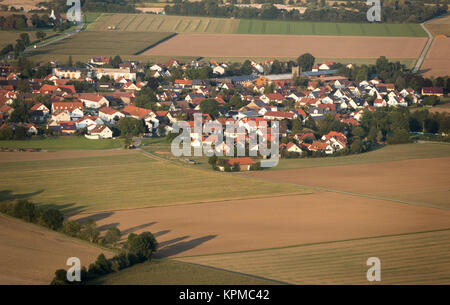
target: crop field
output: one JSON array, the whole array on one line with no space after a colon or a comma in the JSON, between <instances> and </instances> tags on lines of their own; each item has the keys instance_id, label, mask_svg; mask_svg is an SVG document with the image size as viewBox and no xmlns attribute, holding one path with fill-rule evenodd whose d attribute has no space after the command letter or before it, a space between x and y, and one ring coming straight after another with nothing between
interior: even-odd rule
<instances>
[{"instance_id":1,"label":"crop field","mask_svg":"<svg viewBox=\"0 0 450 305\"><path fill-rule=\"evenodd\" d=\"M376 58L380 56L385 56L389 58L417 58L425 45L426 38L419 37L365 37L347 36L343 37L335 36L302 36L272 35L268 36L243 34L213 34L209 35L182 33L146 51L142 55L153 56L180 56L225 57L292 57L308 52L317 57L324 58L336 57L341 58ZM332 48L323 48L327 45L332 45Z\"/></svg>"},{"instance_id":2,"label":"crop field","mask_svg":"<svg viewBox=\"0 0 450 305\"><path fill-rule=\"evenodd\" d=\"M422 29L419 24L386 24L356 23L338 23L316 22L275 21L259 20L240 20L237 34L260 34L283 35L317 35L350 36L397 36L420 37L426 37L426 33Z\"/></svg>"},{"instance_id":3,"label":"crop field","mask_svg":"<svg viewBox=\"0 0 450 305\"><path fill-rule=\"evenodd\" d=\"M133 55L165 39L173 33L161 32L156 33L146 32L106 32L84 31L71 37L41 48L34 50L29 54L37 60L62 60L67 61L68 56L72 54L73 60L82 60L86 61L93 56L112 56L119 55L126 56Z\"/></svg>"},{"instance_id":4,"label":"crop field","mask_svg":"<svg viewBox=\"0 0 450 305\"><path fill-rule=\"evenodd\" d=\"M421 69L426 77L435 76L435 77L442 76L450 75L450 59L449 55L450 45L450 38L435 37L430 49L427 54L426 58L421 67Z\"/></svg>"},{"instance_id":5,"label":"crop field","mask_svg":"<svg viewBox=\"0 0 450 305\"><path fill-rule=\"evenodd\" d=\"M308 191L300 187L267 182L252 181L242 177L236 177L215 172L208 172L153 160L143 154L137 152L133 154L125 154L119 153L115 155L53 160L13 162L1 162L2 177L0 177L0 189L13 198L25 194L29 194L32 201L46 205L59 207L66 213L86 212L191 203L206 201L212 201L287 193L304 193ZM18 153L19 158L24 153Z\"/></svg>"},{"instance_id":6,"label":"crop field","mask_svg":"<svg viewBox=\"0 0 450 305\"><path fill-rule=\"evenodd\" d=\"M344 156L321 158L282 159L280 161L278 165L270 170L295 169L317 167L321 167L358 164L383 162L404 160L417 159L439 158L444 157L450 157L450 145L445 143L419 143L415 144L388 145L372 151L360 154Z\"/></svg>"},{"instance_id":7,"label":"crop field","mask_svg":"<svg viewBox=\"0 0 450 305\"><path fill-rule=\"evenodd\" d=\"M150 14L102 14L95 24L91 29L96 31L129 32L165 32L188 33L218 33L222 34L229 33L236 33L239 25L239 20L233 19L196 17L180 16L166 16ZM114 26L117 30L107 30L110 26Z\"/></svg>"},{"instance_id":8,"label":"crop field","mask_svg":"<svg viewBox=\"0 0 450 305\"><path fill-rule=\"evenodd\" d=\"M217 18L182 16L166 16L150 14L102 14L92 29L98 31L107 31L108 27L115 26L117 31L136 31L190 33L242 34L261 34L284 35L316 35L351 36L395 36L418 37L426 37L426 34L418 24L389 24L347 23L307 22L254 20Z\"/></svg>"},{"instance_id":9,"label":"crop field","mask_svg":"<svg viewBox=\"0 0 450 305\"><path fill-rule=\"evenodd\" d=\"M430 32L434 35L444 35L448 37L450 36L450 14L446 14L448 15L437 18L425 23L425 25Z\"/></svg>"},{"instance_id":10,"label":"crop field","mask_svg":"<svg viewBox=\"0 0 450 305\"><path fill-rule=\"evenodd\" d=\"M366 278L367 267L366 262L369 257L379 257L381 264L381 284L450 284L450 229L440 231L361 239L284 248L247 252L180 258L181 261L188 262L255 275L294 284L369 284Z\"/></svg>"},{"instance_id":11,"label":"crop field","mask_svg":"<svg viewBox=\"0 0 450 305\"><path fill-rule=\"evenodd\" d=\"M161 260L153 260L149 262L133 266L120 272L111 274L101 278L91 284L114 285L270 285L276 283L275 282L233 272L213 269L209 267L199 266L192 264L172 260L165 259Z\"/></svg>"},{"instance_id":12,"label":"crop field","mask_svg":"<svg viewBox=\"0 0 450 305\"><path fill-rule=\"evenodd\" d=\"M160 245L157 257L175 257L243 251L351 239L393 234L398 234L450 228L450 211L420 206L408 205L390 201L338 193L321 191L312 194L279 196L273 195L271 197L235 200L231 198L225 201L207 202L197 204L135 209L74 215L73 219L82 219L93 218L97 220L97 224L106 230L107 226L116 225L123 232L135 231L136 233L149 230L154 233ZM186 196L190 196L191 190L182 192ZM241 188L237 183L233 189Z\"/></svg>"},{"instance_id":13,"label":"crop field","mask_svg":"<svg viewBox=\"0 0 450 305\"><path fill-rule=\"evenodd\" d=\"M380 198L386 198L395 199L407 203L445 208L450 210L449 192L450 178L448 174L450 170L450 157L441 158L395 161L389 162L338 166L302 169L286 170L267 172L252 172L247 175L277 182L285 182L359 194L363 194Z\"/></svg>"},{"instance_id":14,"label":"crop field","mask_svg":"<svg viewBox=\"0 0 450 305\"><path fill-rule=\"evenodd\" d=\"M72 136L62 136L60 137L39 138L35 138L24 140L0 140L0 147L11 148L39 148L45 150L76 150L80 149L87 150L91 150L110 149L123 147L123 139L108 139L90 140L84 137Z\"/></svg>"},{"instance_id":15,"label":"crop field","mask_svg":"<svg viewBox=\"0 0 450 305\"><path fill-rule=\"evenodd\" d=\"M108 257L111 253L82 241L76 240L50 230L0 214L0 284L39 284L44 285L49 284L53 277L56 270L62 268L67 268L66 263L67 258L74 256L80 258L81 263L86 266L95 260L100 253L104 253Z\"/></svg>"}]
</instances>

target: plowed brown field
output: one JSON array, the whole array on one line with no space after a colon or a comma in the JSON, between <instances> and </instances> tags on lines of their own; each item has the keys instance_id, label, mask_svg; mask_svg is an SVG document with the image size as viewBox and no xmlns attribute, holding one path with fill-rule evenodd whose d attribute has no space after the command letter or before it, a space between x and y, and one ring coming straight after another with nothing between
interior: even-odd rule
<instances>
[{"instance_id":1,"label":"plowed brown field","mask_svg":"<svg viewBox=\"0 0 450 305\"><path fill-rule=\"evenodd\" d=\"M142 55L189 56L222 57L291 57L308 52L319 58L376 58L380 56L385 56L389 58L417 58L422 50L427 38L397 37L332 36L304 36L282 35L257 35L235 34L192 34L182 33L148 50Z\"/></svg>"},{"instance_id":2,"label":"plowed brown field","mask_svg":"<svg viewBox=\"0 0 450 305\"><path fill-rule=\"evenodd\" d=\"M301 244L352 239L356 238L423 231L450 227L450 211L424 207L414 206L373 199L328 192L320 192L315 194L253 199L237 200L169 207L160 207L109 212L93 214L81 214L73 217L77 219L93 217L105 231L109 225L117 225L124 235L133 232L152 231L160 244L159 256L178 256L195 255L280 247Z\"/></svg>"},{"instance_id":3,"label":"plowed brown field","mask_svg":"<svg viewBox=\"0 0 450 305\"><path fill-rule=\"evenodd\" d=\"M421 68L422 71L425 71L424 76L428 77L433 76L445 76L450 75L450 59L449 55L450 45L450 38L435 37L431 47Z\"/></svg>"},{"instance_id":4,"label":"plowed brown field","mask_svg":"<svg viewBox=\"0 0 450 305\"><path fill-rule=\"evenodd\" d=\"M419 159L377 163L300 169L273 171L252 172L245 175L280 182L287 182L296 184L320 187L334 190L390 198L408 202L450 209L450 178L449 174L450 168L450 158Z\"/></svg>"}]
</instances>

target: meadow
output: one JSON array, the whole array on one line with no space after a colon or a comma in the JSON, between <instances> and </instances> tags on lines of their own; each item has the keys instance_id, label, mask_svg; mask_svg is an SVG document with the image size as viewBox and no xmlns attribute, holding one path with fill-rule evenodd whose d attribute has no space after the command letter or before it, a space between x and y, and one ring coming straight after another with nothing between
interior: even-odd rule
<instances>
[{"instance_id":1,"label":"meadow","mask_svg":"<svg viewBox=\"0 0 450 305\"><path fill-rule=\"evenodd\" d=\"M368 268L365 263L369 257L378 257L381 262L381 284L450 284L450 229L435 231L369 238L365 238L338 242L323 243L247 252L199 256L180 258L179 260L263 277L294 284L372 284L365 279Z\"/></svg>"},{"instance_id":2,"label":"meadow","mask_svg":"<svg viewBox=\"0 0 450 305\"><path fill-rule=\"evenodd\" d=\"M141 153L124 154L119 151L116 155L79 158L75 157L68 159L13 162L2 162L2 176L0 180L0 188L10 199L25 194L31 194L30 199L37 203L60 208L67 214L86 212L135 208L223 200L227 199L288 193L305 193L303 188L275 183L252 181L245 178L204 171L153 160Z\"/></svg>"}]
</instances>

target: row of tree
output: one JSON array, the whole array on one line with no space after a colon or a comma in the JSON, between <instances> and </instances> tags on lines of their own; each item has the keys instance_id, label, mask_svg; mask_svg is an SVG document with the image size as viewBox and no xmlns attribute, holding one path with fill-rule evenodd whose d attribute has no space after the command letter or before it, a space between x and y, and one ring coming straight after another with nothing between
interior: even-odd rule
<instances>
[{"instance_id":1,"label":"row of tree","mask_svg":"<svg viewBox=\"0 0 450 305\"><path fill-rule=\"evenodd\" d=\"M170 15L202 16L247 19L266 19L318 21L337 22L368 22L366 14L369 7L365 1L349 1L346 3L335 3L331 6L324 0L316 1L318 0L311 1L306 4L308 8L303 14L296 10L289 11L281 9L277 9L273 4L279 2L275 0L265 1L261 9L252 7L240 7L233 5L222 5L216 1L210 0L205 0L194 2L187 1L165 6L165 12ZM427 20L446 13L448 7L444 4L439 4L431 6L423 5L423 1L415 0L393 0L384 2L381 8L382 21L390 23L406 23L423 22Z\"/></svg>"}]
</instances>

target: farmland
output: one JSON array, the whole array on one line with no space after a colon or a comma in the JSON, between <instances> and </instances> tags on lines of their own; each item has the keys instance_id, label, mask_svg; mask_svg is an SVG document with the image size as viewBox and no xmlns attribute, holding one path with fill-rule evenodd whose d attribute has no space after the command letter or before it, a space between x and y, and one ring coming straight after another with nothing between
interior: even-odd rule
<instances>
[{"instance_id":1,"label":"farmland","mask_svg":"<svg viewBox=\"0 0 450 305\"><path fill-rule=\"evenodd\" d=\"M76 240L33 224L28 223L0 214L0 284L49 284L53 277L56 270L62 268L66 268L66 259L73 256L79 257L83 265L88 265L95 260L101 252L110 257L111 253L82 241Z\"/></svg>"},{"instance_id":2,"label":"farmland","mask_svg":"<svg viewBox=\"0 0 450 305\"><path fill-rule=\"evenodd\" d=\"M170 32L183 33L248 34L305 35L372 36L395 36L418 37L426 37L426 33L421 28L418 24L375 24L308 22L252 20L180 16L165 16L149 14L102 14L92 30L101 31L108 30L108 26L115 26L118 31L127 31Z\"/></svg>"},{"instance_id":3,"label":"farmland","mask_svg":"<svg viewBox=\"0 0 450 305\"><path fill-rule=\"evenodd\" d=\"M445 158L419 159L363 164L287 170L273 171L269 173L254 172L247 175L277 182L284 182L311 186L356 194L363 194L380 198L389 198L412 204L433 206L442 208L450 209L449 192L450 179L448 175L450 168L450 157Z\"/></svg>"},{"instance_id":4,"label":"farmland","mask_svg":"<svg viewBox=\"0 0 450 305\"><path fill-rule=\"evenodd\" d=\"M45 150L70 150L81 149L92 150L107 149L118 148L123 146L123 139L110 139L90 140L86 138L82 137L72 136L60 136L62 137L39 138L35 138L24 140L0 140L0 147L15 148L39 148Z\"/></svg>"},{"instance_id":5,"label":"farmland","mask_svg":"<svg viewBox=\"0 0 450 305\"><path fill-rule=\"evenodd\" d=\"M372 151L360 154L344 156L321 158L287 159L281 159L278 165L272 170L293 169L346 165L383 162L416 159L438 158L445 157L450 157L450 145L443 143L418 143L416 144L388 145Z\"/></svg>"},{"instance_id":6,"label":"farmland","mask_svg":"<svg viewBox=\"0 0 450 305\"><path fill-rule=\"evenodd\" d=\"M415 206L384 200L331 192L320 191L312 194L276 196L261 198L207 202L198 204L123 210L117 211L74 215L73 219L95 218L99 226L105 228L111 225L117 225L122 232L133 230L137 232L149 230L154 233L160 244L157 257L176 257L244 251L313 243L407 233L449 228L450 211L420 206ZM182 192L187 196L191 192Z\"/></svg>"},{"instance_id":7,"label":"farmland","mask_svg":"<svg viewBox=\"0 0 450 305\"><path fill-rule=\"evenodd\" d=\"M360 239L338 242L334 242L249 252L203 256L180 258L181 261L189 262L246 273L295 284L367 284L366 275L367 268L365 264L367 258L374 256L380 258L382 269L381 284L450 284L450 230L447 230L428 232Z\"/></svg>"},{"instance_id":8,"label":"farmland","mask_svg":"<svg viewBox=\"0 0 450 305\"><path fill-rule=\"evenodd\" d=\"M161 32L157 33L141 32L134 32L130 33L120 32L106 32L84 31L69 38L60 41L45 47L40 48L32 51L30 55L37 60L54 60L67 61L68 56L72 54L73 60L82 60L87 61L93 56L113 56L119 54L123 56L133 55L166 38L172 34Z\"/></svg>"},{"instance_id":9,"label":"farmland","mask_svg":"<svg viewBox=\"0 0 450 305\"><path fill-rule=\"evenodd\" d=\"M435 37L429 50L426 57L421 69L426 77L435 76L435 77L449 75L450 73L450 59L448 55L450 48L450 38L439 37Z\"/></svg>"},{"instance_id":10,"label":"farmland","mask_svg":"<svg viewBox=\"0 0 450 305\"><path fill-rule=\"evenodd\" d=\"M177 261L164 259L165 260L153 260L150 262L137 265L123 271L106 276L92 283L94 284L111 285L268 285L276 283L269 280L261 279L228 271L218 270L207 267L190 264Z\"/></svg>"},{"instance_id":11,"label":"farmland","mask_svg":"<svg viewBox=\"0 0 450 305\"><path fill-rule=\"evenodd\" d=\"M183 167L155 161L140 153L125 154L119 152L114 155L79 158L66 159L16 162L2 162L2 176L0 180L1 189L6 190L13 194L34 194L31 199L36 202L61 208L65 213L122 209L144 207L222 200L234 198L260 196L287 193L305 193L304 188L268 182L249 181L245 178L222 175L218 173L201 171L187 167ZM176 192L183 185L189 185L189 192Z\"/></svg>"},{"instance_id":12,"label":"farmland","mask_svg":"<svg viewBox=\"0 0 450 305\"><path fill-rule=\"evenodd\" d=\"M206 35L185 33L176 36L146 51L143 55L152 56L159 56L163 55L176 56L233 57L243 57L247 56L260 57L292 57L308 52L322 58L336 57L341 58L376 58L380 56L403 58L415 58L420 54L427 38L419 38L403 37L399 38L387 37L358 37L318 36L301 36L273 35L269 36L236 34L214 34ZM333 48L323 48L326 44L333 45Z\"/></svg>"},{"instance_id":13,"label":"farmland","mask_svg":"<svg viewBox=\"0 0 450 305\"><path fill-rule=\"evenodd\" d=\"M425 33L418 24L376 24L364 23L360 24L356 23L338 23L316 22L275 21L257 20L240 20L237 34L259 34L282 35L305 35L350 36L396 36L419 37L426 37Z\"/></svg>"}]
</instances>

